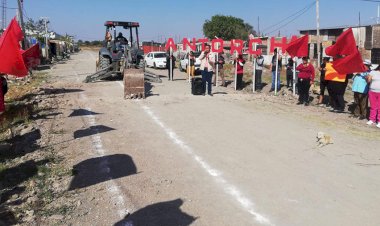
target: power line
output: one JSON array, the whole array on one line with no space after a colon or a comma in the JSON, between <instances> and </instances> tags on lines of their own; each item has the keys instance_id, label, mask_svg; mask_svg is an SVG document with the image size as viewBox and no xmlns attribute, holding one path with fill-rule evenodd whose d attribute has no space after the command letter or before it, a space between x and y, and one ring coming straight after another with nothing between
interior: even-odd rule
<instances>
[{"instance_id":1,"label":"power line","mask_svg":"<svg viewBox=\"0 0 380 226\"><path fill-rule=\"evenodd\" d=\"M269 34L270 34L276 31L277 31L291 23L297 19L308 11L314 6L315 2L313 4L304 9L305 10L298 15L288 22L279 27L278 27L275 29L269 32L266 33Z\"/></svg>"},{"instance_id":2,"label":"power line","mask_svg":"<svg viewBox=\"0 0 380 226\"><path fill-rule=\"evenodd\" d=\"M16 8L12 7L0 6L0 8L6 9L10 9L15 10L19 8Z\"/></svg>"},{"instance_id":3,"label":"power line","mask_svg":"<svg viewBox=\"0 0 380 226\"><path fill-rule=\"evenodd\" d=\"M301 13L301 15L303 14L305 10L309 10L312 6L314 6L316 2L314 1L310 3L300 10L281 20L281 21L272 25L261 30L261 31L263 34L265 30L266 31L272 28L282 24L288 20L289 19L295 16L296 16Z\"/></svg>"}]
</instances>

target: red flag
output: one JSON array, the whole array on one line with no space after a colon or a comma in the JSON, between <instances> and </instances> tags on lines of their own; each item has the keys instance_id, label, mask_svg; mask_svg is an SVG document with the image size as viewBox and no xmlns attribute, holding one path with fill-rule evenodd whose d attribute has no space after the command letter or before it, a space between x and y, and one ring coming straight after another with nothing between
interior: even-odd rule
<instances>
[{"instance_id":1,"label":"red flag","mask_svg":"<svg viewBox=\"0 0 380 226\"><path fill-rule=\"evenodd\" d=\"M6 30L0 38L0 73L3 73L13 75L20 77L26 76L28 74L28 70L25 66L20 50L20 46L19 42L23 39L23 34L20 27L15 18L14 18L9 25Z\"/></svg>"},{"instance_id":2,"label":"red flag","mask_svg":"<svg viewBox=\"0 0 380 226\"><path fill-rule=\"evenodd\" d=\"M358 50L356 50L356 52L350 55L340 59L334 61L333 64L333 68L340 74L349 74L353 73L364 72L367 70L364 64L361 56Z\"/></svg>"},{"instance_id":3,"label":"red flag","mask_svg":"<svg viewBox=\"0 0 380 226\"><path fill-rule=\"evenodd\" d=\"M307 35L304 36L293 41L289 43L286 49L286 50L290 55L292 58L295 57L303 57L308 55L308 46L309 36Z\"/></svg>"},{"instance_id":4,"label":"red flag","mask_svg":"<svg viewBox=\"0 0 380 226\"><path fill-rule=\"evenodd\" d=\"M25 51L21 51L25 64L28 69L33 68L34 68L40 64L40 51L39 44L37 43Z\"/></svg>"},{"instance_id":5,"label":"red flag","mask_svg":"<svg viewBox=\"0 0 380 226\"><path fill-rule=\"evenodd\" d=\"M338 38L335 44L331 46L327 47L325 51L327 55L335 57L335 56L340 55L348 55L353 54L357 50L356 43L353 33L352 28L349 28L349 29L342 33Z\"/></svg>"}]
</instances>

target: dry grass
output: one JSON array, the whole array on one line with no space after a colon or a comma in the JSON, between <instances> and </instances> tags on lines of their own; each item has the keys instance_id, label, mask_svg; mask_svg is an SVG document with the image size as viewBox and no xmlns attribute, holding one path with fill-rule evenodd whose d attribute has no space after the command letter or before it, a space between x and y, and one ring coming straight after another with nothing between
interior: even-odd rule
<instances>
[{"instance_id":1,"label":"dry grass","mask_svg":"<svg viewBox=\"0 0 380 226\"><path fill-rule=\"evenodd\" d=\"M30 100L36 90L41 84L47 80L48 76L48 72L37 72L28 82L21 80L13 80L9 81L9 90L5 97L6 106L6 110L4 114L0 116L0 133L6 132L10 126L20 123L28 123L30 116L35 110L36 106L26 103L26 101ZM0 134L0 139L2 136Z\"/></svg>"},{"instance_id":2,"label":"dry grass","mask_svg":"<svg viewBox=\"0 0 380 226\"><path fill-rule=\"evenodd\" d=\"M48 72L36 72L33 76L33 77L29 79L30 83L22 80L12 80L8 82L9 88L9 90L5 97L6 104L7 103L11 103L14 101L20 101L28 97L29 93L30 94L44 82L46 82L48 76Z\"/></svg>"}]
</instances>

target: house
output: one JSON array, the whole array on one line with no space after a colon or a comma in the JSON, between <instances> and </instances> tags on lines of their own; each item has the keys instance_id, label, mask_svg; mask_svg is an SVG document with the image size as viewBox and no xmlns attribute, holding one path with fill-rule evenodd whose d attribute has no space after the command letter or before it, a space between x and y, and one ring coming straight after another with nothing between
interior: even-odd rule
<instances>
[{"instance_id":1,"label":"house","mask_svg":"<svg viewBox=\"0 0 380 226\"><path fill-rule=\"evenodd\" d=\"M377 24L375 25L351 26L353 31L356 42L363 59L371 59L372 63L376 64L380 64L380 25ZM329 46L335 43L338 37L346 30L350 27L350 26L338 26L340 27L320 28L320 35L322 56L325 56L324 49ZM304 30L300 30L300 34L303 35L309 34L310 39L309 43L310 49L310 59L317 59L317 29L306 29Z\"/></svg>"}]
</instances>

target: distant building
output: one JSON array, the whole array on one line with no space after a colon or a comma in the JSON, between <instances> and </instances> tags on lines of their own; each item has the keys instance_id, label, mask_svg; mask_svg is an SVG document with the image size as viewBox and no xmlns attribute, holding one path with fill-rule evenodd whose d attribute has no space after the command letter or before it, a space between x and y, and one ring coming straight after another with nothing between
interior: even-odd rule
<instances>
[{"instance_id":1,"label":"distant building","mask_svg":"<svg viewBox=\"0 0 380 226\"><path fill-rule=\"evenodd\" d=\"M352 26L352 28L356 42L363 59L369 59L375 64L380 64L380 25L367 25L365 26ZM351 26L339 26L341 27L321 28L320 31L320 37L322 49L322 56L325 56L324 49L329 46L335 43L340 34L341 34ZM304 35L309 34L310 38L309 42L310 47L309 50L310 54L310 58L315 59L317 58L317 33L316 29L308 29L306 30L300 30L300 34Z\"/></svg>"}]
</instances>

